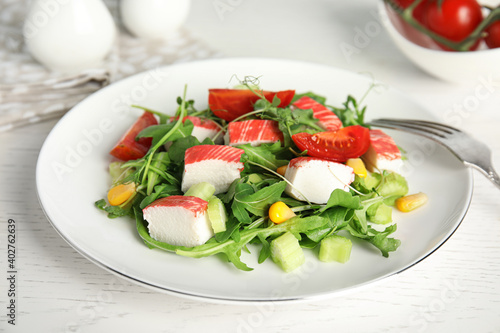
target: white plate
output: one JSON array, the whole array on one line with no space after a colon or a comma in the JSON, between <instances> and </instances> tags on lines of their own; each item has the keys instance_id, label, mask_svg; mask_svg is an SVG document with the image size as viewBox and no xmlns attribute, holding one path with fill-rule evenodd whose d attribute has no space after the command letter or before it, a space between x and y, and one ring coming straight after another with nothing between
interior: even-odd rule
<instances>
[{"instance_id":1,"label":"white plate","mask_svg":"<svg viewBox=\"0 0 500 333\"><path fill-rule=\"evenodd\" d=\"M356 242L349 262L345 264L319 262L314 251L306 251L307 261L298 271L287 274L282 271L270 260L260 265L256 262L257 252L243 254L243 260L256 269L250 272L240 271L217 257L192 259L161 251L148 249L137 235L132 219L108 219L103 212L94 207L94 202L105 196L109 185L107 166L110 160L108 151L141 112L128 106L136 104L169 113L174 112L177 97L181 95L187 83L188 99L194 99L199 109L206 107L208 88L230 87L237 83L232 76L259 76L263 88L269 90L294 89L299 92L313 91L326 96L330 104L340 106L349 93L360 100L372 83L371 78L326 66L295 61L272 59L218 59L167 66L136 75L111 85L90 96L65 115L48 136L40 153L37 168L37 190L42 207L53 226L68 243L91 261L125 278L156 290L212 301L236 302L291 301L316 299L335 295L361 287L403 271L431 254L451 236L465 215L471 199L473 185L471 172L448 151L424 139L399 132L390 132L409 155L405 174L409 182L411 192L424 191L431 199L425 207L411 213L403 214L394 213L399 228L395 236L403 242L400 248L385 259L376 248L362 242ZM432 119L431 115L399 92L381 84L369 93L364 102L368 107L367 114L368 118L385 117L406 117Z\"/></svg>"}]
</instances>

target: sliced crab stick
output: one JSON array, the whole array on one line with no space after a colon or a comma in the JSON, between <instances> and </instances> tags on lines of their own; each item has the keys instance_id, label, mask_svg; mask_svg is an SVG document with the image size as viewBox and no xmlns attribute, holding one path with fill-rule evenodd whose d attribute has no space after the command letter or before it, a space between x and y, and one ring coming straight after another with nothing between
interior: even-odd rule
<instances>
[{"instance_id":1,"label":"sliced crab stick","mask_svg":"<svg viewBox=\"0 0 500 333\"><path fill-rule=\"evenodd\" d=\"M319 103L313 99L307 96L303 96L292 104L293 107L300 109L312 109L314 118L318 119L318 125L326 130L337 130L342 128L342 123L335 113L323 105Z\"/></svg>"},{"instance_id":2,"label":"sliced crab stick","mask_svg":"<svg viewBox=\"0 0 500 333\"><path fill-rule=\"evenodd\" d=\"M223 143L223 135L217 135L222 129L217 123L210 119L202 118L194 116L187 116L183 118L183 124L186 120L190 120L193 123L194 127L191 135L197 138L201 142L207 138L214 139L216 136L215 143L219 144ZM175 121L179 117L172 117L170 121Z\"/></svg>"},{"instance_id":3,"label":"sliced crab stick","mask_svg":"<svg viewBox=\"0 0 500 333\"><path fill-rule=\"evenodd\" d=\"M336 189L341 189L345 191L349 191L348 185L354 180L355 176L354 172L352 168L343 164L312 157L298 157L291 160L285 173L285 177L292 185L288 184L286 188L285 192L294 198L300 200L304 200L318 204L325 204L328 200L332 192Z\"/></svg>"},{"instance_id":4,"label":"sliced crab stick","mask_svg":"<svg viewBox=\"0 0 500 333\"><path fill-rule=\"evenodd\" d=\"M263 143L273 143L279 141L283 141L283 135L278 126L278 122L271 120L264 120L256 119L254 120L250 120L234 122L229 123L225 139L226 145L234 146L248 143L253 146L257 146Z\"/></svg>"},{"instance_id":5,"label":"sliced crab stick","mask_svg":"<svg viewBox=\"0 0 500 333\"><path fill-rule=\"evenodd\" d=\"M169 196L155 201L143 209L143 215L148 224L149 235L155 240L173 245L191 247L203 244L214 235L208 215L207 210L208 203L206 201L194 196Z\"/></svg>"},{"instance_id":6,"label":"sliced crab stick","mask_svg":"<svg viewBox=\"0 0 500 333\"><path fill-rule=\"evenodd\" d=\"M362 157L368 169L372 171L375 169L393 171L399 173L403 164L401 153L392 137L391 137L381 130L377 129L370 129L370 136L371 144L367 152Z\"/></svg>"},{"instance_id":7,"label":"sliced crab stick","mask_svg":"<svg viewBox=\"0 0 500 333\"><path fill-rule=\"evenodd\" d=\"M185 153L185 163L181 188L184 193L193 185L203 182L207 182L211 184L215 187L215 194L226 192L232 182L236 179L240 178L240 173L245 166L240 162L241 156L244 152L242 149L221 145L199 145L187 149Z\"/></svg>"}]
</instances>

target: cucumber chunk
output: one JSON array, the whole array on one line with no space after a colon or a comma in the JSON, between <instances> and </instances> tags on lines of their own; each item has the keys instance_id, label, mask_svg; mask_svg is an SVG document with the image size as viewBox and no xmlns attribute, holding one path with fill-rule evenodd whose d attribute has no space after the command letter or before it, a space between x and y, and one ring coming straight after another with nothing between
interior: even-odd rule
<instances>
[{"instance_id":1,"label":"cucumber chunk","mask_svg":"<svg viewBox=\"0 0 500 333\"><path fill-rule=\"evenodd\" d=\"M259 175L255 173L253 173L248 175L248 183L253 184L259 183L259 182L263 180L263 178Z\"/></svg>"},{"instance_id":2,"label":"cucumber chunk","mask_svg":"<svg viewBox=\"0 0 500 333\"><path fill-rule=\"evenodd\" d=\"M225 207L221 200L217 196L212 196L208 202L207 212L211 223L212 228L215 233L226 231L226 227L227 215Z\"/></svg>"},{"instance_id":3,"label":"cucumber chunk","mask_svg":"<svg viewBox=\"0 0 500 333\"><path fill-rule=\"evenodd\" d=\"M114 161L109 164L109 172L111 179L112 184L116 184L129 175L133 172L131 169L126 169L122 168L123 163L125 162L118 161Z\"/></svg>"},{"instance_id":4,"label":"cucumber chunk","mask_svg":"<svg viewBox=\"0 0 500 333\"><path fill-rule=\"evenodd\" d=\"M276 263L287 273L292 271L301 266L305 261L305 257L302 248L301 248L297 239L292 233L287 231L282 235L278 237L272 241L270 247L271 253L271 257L275 263Z\"/></svg>"},{"instance_id":5,"label":"cucumber chunk","mask_svg":"<svg viewBox=\"0 0 500 333\"><path fill-rule=\"evenodd\" d=\"M202 182L191 186L188 190L184 195L187 196L194 196L199 198L208 202L215 192L215 187L211 184L207 182Z\"/></svg>"},{"instance_id":6,"label":"cucumber chunk","mask_svg":"<svg viewBox=\"0 0 500 333\"><path fill-rule=\"evenodd\" d=\"M367 218L373 223L380 224L384 224L391 223L392 221L392 207L389 206L382 202L378 203L380 204L375 204L369 207L367 211Z\"/></svg>"},{"instance_id":7,"label":"cucumber chunk","mask_svg":"<svg viewBox=\"0 0 500 333\"><path fill-rule=\"evenodd\" d=\"M393 206L396 199L405 195L408 193L408 185L406 179L398 173L393 172L388 174L383 178L382 182L377 191L380 195L386 198L384 201L387 205Z\"/></svg>"},{"instance_id":8,"label":"cucumber chunk","mask_svg":"<svg viewBox=\"0 0 500 333\"><path fill-rule=\"evenodd\" d=\"M379 173L369 173L364 179L364 183L366 188L372 190L370 189L375 188L380 184L382 177Z\"/></svg>"},{"instance_id":9,"label":"cucumber chunk","mask_svg":"<svg viewBox=\"0 0 500 333\"><path fill-rule=\"evenodd\" d=\"M320 243L319 260L325 262L330 262L335 261L341 263L347 262L350 258L351 251L352 247L352 243L350 239L339 235L333 235L323 238Z\"/></svg>"}]
</instances>

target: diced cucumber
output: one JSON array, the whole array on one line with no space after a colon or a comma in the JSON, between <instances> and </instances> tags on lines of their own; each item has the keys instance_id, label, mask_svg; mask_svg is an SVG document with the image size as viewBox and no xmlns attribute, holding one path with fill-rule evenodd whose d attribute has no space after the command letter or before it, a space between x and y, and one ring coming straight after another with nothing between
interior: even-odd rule
<instances>
[{"instance_id":1,"label":"diced cucumber","mask_svg":"<svg viewBox=\"0 0 500 333\"><path fill-rule=\"evenodd\" d=\"M207 212L208 212L209 219L211 223L212 228L215 233L226 231L226 227L227 215L225 207L221 200L217 196L212 196L208 202Z\"/></svg>"},{"instance_id":2,"label":"diced cucumber","mask_svg":"<svg viewBox=\"0 0 500 333\"><path fill-rule=\"evenodd\" d=\"M382 176L378 173L369 173L364 179L365 187L368 189L376 188L379 185L382 178Z\"/></svg>"},{"instance_id":3,"label":"diced cucumber","mask_svg":"<svg viewBox=\"0 0 500 333\"><path fill-rule=\"evenodd\" d=\"M248 175L248 183L254 184L258 183L263 180L261 176L255 173Z\"/></svg>"},{"instance_id":4,"label":"diced cucumber","mask_svg":"<svg viewBox=\"0 0 500 333\"><path fill-rule=\"evenodd\" d=\"M270 247L271 253L271 257L275 263L276 263L287 273L292 271L301 266L305 261L305 257L302 248L301 248L297 239L291 232L285 232L284 234L278 237L272 241Z\"/></svg>"},{"instance_id":5,"label":"diced cucumber","mask_svg":"<svg viewBox=\"0 0 500 333\"><path fill-rule=\"evenodd\" d=\"M319 260L325 262L329 262L336 261L340 263L344 263L348 261L350 257L352 246L351 240L345 237L338 235L331 235L321 240L320 245Z\"/></svg>"},{"instance_id":6,"label":"diced cucumber","mask_svg":"<svg viewBox=\"0 0 500 333\"><path fill-rule=\"evenodd\" d=\"M215 192L215 187L211 184L207 182L202 182L191 186L188 190L184 195L187 196L194 196L199 198L208 202Z\"/></svg>"},{"instance_id":7,"label":"diced cucumber","mask_svg":"<svg viewBox=\"0 0 500 333\"><path fill-rule=\"evenodd\" d=\"M394 172L390 172L383 179L381 184L377 190L378 193L386 199L384 202L388 205L394 205L395 200L400 197L406 195L408 192L408 186L407 182L405 178L399 174Z\"/></svg>"},{"instance_id":8,"label":"diced cucumber","mask_svg":"<svg viewBox=\"0 0 500 333\"><path fill-rule=\"evenodd\" d=\"M122 175L124 171L122 168L122 166L124 162L116 161L117 162L113 162L109 163L109 174L111 177L111 183L115 184L117 182L124 177Z\"/></svg>"},{"instance_id":9,"label":"diced cucumber","mask_svg":"<svg viewBox=\"0 0 500 333\"><path fill-rule=\"evenodd\" d=\"M389 206L382 202L379 203L371 206L370 206L367 211L367 216L370 221L377 224L386 224L392 222L392 207Z\"/></svg>"}]
</instances>

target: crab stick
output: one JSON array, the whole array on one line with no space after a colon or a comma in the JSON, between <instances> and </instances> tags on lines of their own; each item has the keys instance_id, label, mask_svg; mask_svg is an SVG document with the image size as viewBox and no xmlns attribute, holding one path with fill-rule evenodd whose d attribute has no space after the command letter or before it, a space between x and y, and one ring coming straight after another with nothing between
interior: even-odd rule
<instances>
[{"instance_id":1,"label":"crab stick","mask_svg":"<svg viewBox=\"0 0 500 333\"><path fill-rule=\"evenodd\" d=\"M148 224L149 235L155 240L173 245L191 247L203 244L214 235L207 211L208 204L206 201L194 196L169 196L155 201L143 209L143 215Z\"/></svg>"},{"instance_id":2,"label":"crab stick","mask_svg":"<svg viewBox=\"0 0 500 333\"><path fill-rule=\"evenodd\" d=\"M303 96L292 104L293 107L300 109L313 109L313 117L318 120L318 125L326 130L337 130L342 128L342 123L335 113L329 109L325 106L319 103L313 99L307 96Z\"/></svg>"},{"instance_id":3,"label":"crab stick","mask_svg":"<svg viewBox=\"0 0 500 333\"><path fill-rule=\"evenodd\" d=\"M285 192L294 198L300 200L306 200L312 203L321 204L325 204L328 200L332 192L336 189L341 189L345 191L349 191L348 185L354 180L355 176L353 169L347 165L314 157L298 157L291 160L285 173L285 177L292 185L288 184L286 188Z\"/></svg>"},{"instance_id":4,"label":"crab stick","mask_svg":"<svg viewBox=\"0 0 500 333\"><path fill-rule=\"evenodd\" d=\"M253 146L257 146L263 143L273 143L279 141L283 141L283 135L278 126L277 121L269 120L253 119L255 120L250 120L234 122L229 123L225 139L226 145L234 146L248 143Z\"/></svg>"},{"instance_id":5,"label":"crab stick","mask_svg":"<svg viewBox=\"0 0 500 333\"><path fill-rule=\"evenodd\" d=\"M369 149L362 157L368 169L371 171L375 169L393 171L399 173L402 166L403 166L403 162L400 150L397 146L392 137L391 137L381 130L377 129L370 129L370 139L371 143Z\"/></svg>"},{"instance_id":6,"label":"crab stick","mask_svg":"<svg viewBox=\"0 0 500 333\"><path fill-rule=\"evenodd\" d=\"M222 130L220 126L214 121L210 119L202 118L194 116L185 116L183 119L183 124L186 120L190 120L194 126L191 135L197 138L201 143L204 139L208 138L212 139L216 138L215 143L219 144L223 143L223 135L217 134ZM179 117L172 117L170 121L175 121Z\"/></svg>"},{"instance_id":7,"label":"crab stick","mask_svg":"<svg viewBox=\"0 0 500 333\"><path fill-rule=\"evenodd\" d=\"M244 152L242 149L223 145L199 145L187 149L185 153L185 163L181 187L182 191L185 192L193 185L203 182L207 182L211 184L215 187L215 194L226 192L231 184L234 180L240 178L240 173L245 166L240 162L241 156Z\"/></svg>"}]
</instances>

